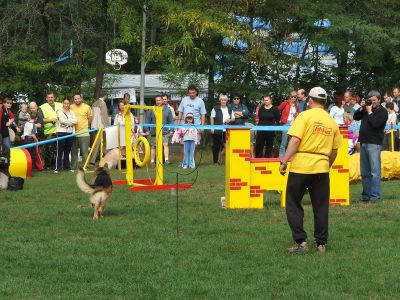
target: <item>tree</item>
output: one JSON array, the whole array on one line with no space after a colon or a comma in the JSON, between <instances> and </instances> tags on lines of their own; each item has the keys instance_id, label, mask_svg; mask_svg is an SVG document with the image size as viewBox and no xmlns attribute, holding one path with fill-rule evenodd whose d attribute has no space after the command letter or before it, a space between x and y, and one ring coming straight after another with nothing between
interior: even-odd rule
<instances>
[{"instance_id":1,"label":"tree","mask_svg":"<svg viewBox=\"0 0 400 300\"><path fill-rule=\"evenodd\" d=\"M0 92L11 96L16 92L27 93L31 99L43 99L46 88L56 89L60 95L67 95L95 76L97 81L96 94L102 86L103 73L115 72L110 66L104 65L105 51L114 48L122 48L128 52L130 59L120 72L138 73L140 66L141 12L144 2L148 7L146 73L167 72L207 74L209 84L209 100L214 99L214 94L222 92L240 92L254 103L264 92L272 92L280 100L292 89L302 87L308 89L315 85L321 85L330 91L342 91L347 88L363 91L373 88L390 89L400 81L400 47L399 6L397 0L334 0L327 2L311 0L240 0L236 1L210 0L149 0L145 1L119 0L20 0L12 1L0 0L2 6L0 30ZM73 43L73 57L57 64L57 57L69 47L71 39Z\"/></svg>"},{"instance_id":2,"label":"tree","mask_svg":"<svg viewBox=\"0 0 400 300\"><path fill-rule=\"evenodd\" d=\"M99 25L100 33L98 39L99 40L98 49L97 61L96 74L96 82L94 96L96 99L99 95L103 85L104 73L105 56L106 52L107 30L108 14L107 16L108 4L108 0L101 0L100 7L100 27Z\"/></svg>"}]
</instances>

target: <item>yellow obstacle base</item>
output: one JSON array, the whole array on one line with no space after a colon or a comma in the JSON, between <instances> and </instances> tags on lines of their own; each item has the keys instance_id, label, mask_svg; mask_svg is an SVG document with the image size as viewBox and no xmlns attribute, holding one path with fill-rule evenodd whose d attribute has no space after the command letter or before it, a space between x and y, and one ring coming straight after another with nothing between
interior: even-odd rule
<instances>
[{"instance_id":1,"label":"yellow obstacle base","mask_svg":"<svg viewBox=\"0 0 400 300\"><path fill-rule=\"evenodd\" d=\"M400 152L381 151L381 179L385 180L389 180L393 179L400 178ZM356 182L361 181L360 166L360 153L356 153L351 155L349 159L350 163L350 182Z\"/></svg>"},{"instance_id":2,"label":"yellow obstacle base","mask_svg":"<svg viewBox=\"0 0 400 300\"><path fill-rule=\"evenodd\" d=\"M285 207L286 195L287 173L283 176L279 173L280 159L258 159L251 158L250 141L250 129L227 129L226 138L226 177L225 186L226 208L263 208L264 196L264 192L274 190L278 191L281 195L281 206ZM340 129L343 136L343 145L338 151L338 155L330 171L330 205L349 205L349 170L347 129ZM288 170L291 168L289 164Z\"/></svg>"}]
</instances>

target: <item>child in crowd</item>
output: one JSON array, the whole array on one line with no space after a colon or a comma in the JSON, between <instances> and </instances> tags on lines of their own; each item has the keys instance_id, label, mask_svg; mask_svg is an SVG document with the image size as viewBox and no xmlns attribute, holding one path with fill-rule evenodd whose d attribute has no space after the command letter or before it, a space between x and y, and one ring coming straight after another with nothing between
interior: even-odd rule
<instances>
[{"instance_id":1,"label":"child in crowd","mask_svg":"<svg viewBox=\"0 0 400 300\"><path fill-rule=\"evenodd\" d=\"M143 132L143 130L142 126L139 125L139 118L136 116L134 116L134 122L135 126L134 126L132 131L133 135L133 139L132 142L133 144L135 140L140 137Z\"/></svg>"},{"instance_id":2,"label":"child in crowd","mask_svg":"<svg viewBox=\"0 0 400 300\"><path fill-rule=\"evenodd\" d=\"M385 106L388 112L388 117L386 125L389 126L396 125L397 120L397 116L395 111L394 110L394 106L393 102L386 102ZM396 139L396 131L393 129L386 129L384 138L383 143L383 150L387 151L391 151L392 149L392 139L391 135L393 130L394 134L394 139Z\"/></svg>"},{"instance_id":3,"label":"child in crowd","mask_svg":"<svg viewBox=\"0 0 400 300\"><path fill-rule=\"evenodd\" d=\"M350 130L349 128L348 135L348 153L351 155L357 152L357 144L359 131L357 130ZM348 113L344 113L343 120L344 118L344 125L347 126L355 126L360 125L356 122L358 121L354 121L352 115Z\"/></svg>"},{"instance_id":4,"label":"child in crowd","mask_svg":"<svg viewBox=\"0 0 400 300\"><path fill-rule=\"evenodd\" d=\"M22 132L24 131L24 127L25 123L29 121L30 118L29 113L27 110L28 107L26 103L22 103L20 107L20 111L18 115L18 126Z\"/></svg>"},{"instance_id":5,"label":"child in crowd","mask_svg":"<svg viewBox=\"0 0 400 300\"><path fill-rule=\"evenodd\" d=\"M29 144L33 143L38 142L36 125L35 124L37 118L37 114L35 113L29 113L29 121L24 123L22 139L24 142L24 144ZM31 148L27 148L31 156L32 164L33 167L36 167L36 147L29 147Z\"/></svg>"},{"instance_id":6,"label":"child in crowd","mask_svg":"<svg viewBox=\"0 0 400 300\"><path fill-rule=\"evenodd\" d=\"M195 167L195 161L194 157L195 149L195 145L197 142L198 130L193 126L190 127L182 129L182 139L184 146L184 156L183 163L182 165L183 169L191 168L194 169ZM188 113L186 116L185 120L185 124L188 125L194 125L194 117L192 113Z\"/></svg>"}]
</instances>

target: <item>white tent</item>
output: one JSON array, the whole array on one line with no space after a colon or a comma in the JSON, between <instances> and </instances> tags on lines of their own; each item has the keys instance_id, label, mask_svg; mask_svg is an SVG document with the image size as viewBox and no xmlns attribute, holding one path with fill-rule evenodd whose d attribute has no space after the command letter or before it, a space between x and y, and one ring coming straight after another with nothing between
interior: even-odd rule
<instances>
[{"instance_id":1,"label":"white tent","mask_svg":"<svg viewBox=\"0 0 400 300\"><path fill-rule=\"evenodd\" d=\"M103 87L108 90L110 98L123 98L123 94L127 92L131 95L131 102L136 102L136 97L139 97L140 85L140 75L136 74L132 75L128 74L118 75L120 74L105 74ZM181 95L182 89L172 87L162 80L160 74L147 74L145 77L145 90L144 88L145 98L152 98L162 93L166 93L170 95L172 100L181 100ZM200 93L199 97L205 98L207 95L208 83L205 75L199 87ZM180 86L186 86L184 82Z\"/></svg>"}]
</instances>

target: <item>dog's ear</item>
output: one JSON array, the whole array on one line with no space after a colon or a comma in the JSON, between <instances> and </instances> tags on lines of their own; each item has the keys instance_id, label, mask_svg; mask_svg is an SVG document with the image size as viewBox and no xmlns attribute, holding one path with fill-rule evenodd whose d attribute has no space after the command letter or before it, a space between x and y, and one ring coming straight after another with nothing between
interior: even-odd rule
<instances>
[{"instance_id":1,"label":"dog's ear","mask_svg":"<svg viewBox=\"0 0 400 300\"><path fill-rule=\"evenodd\" d=\"M108 169L108 163L105 163L103 166L103 167Z\"/></svg>"}]
</instances>

